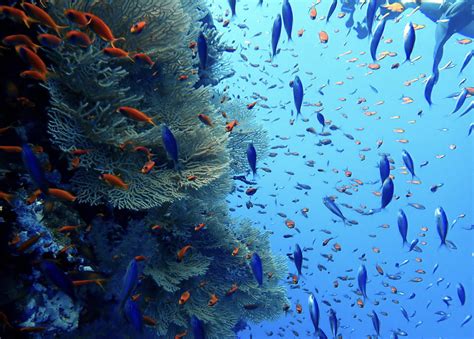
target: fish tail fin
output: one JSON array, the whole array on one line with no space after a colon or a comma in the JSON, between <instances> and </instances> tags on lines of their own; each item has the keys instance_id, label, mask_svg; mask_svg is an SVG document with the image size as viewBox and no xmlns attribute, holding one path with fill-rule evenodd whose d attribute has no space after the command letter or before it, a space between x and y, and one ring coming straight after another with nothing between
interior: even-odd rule
<instances>
[{"instance_id":1,"label":"fish tail fin","mask_svg":"<svg viewBox=\"0 0 474 339\"><path fill-rule=\"evenodd\" d=\"M121 41L125 41L127 40L123 37L119 37L121 38L116 38L111 41L110 43L113 48L117 48L115 44L117 43L115 42Z\"/></svg>"}]
</instances>

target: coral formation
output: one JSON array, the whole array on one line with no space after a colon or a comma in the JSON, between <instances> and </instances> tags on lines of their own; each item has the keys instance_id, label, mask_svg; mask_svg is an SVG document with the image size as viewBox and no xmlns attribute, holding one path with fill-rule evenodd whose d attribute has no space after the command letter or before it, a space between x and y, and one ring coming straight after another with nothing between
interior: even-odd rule
<instances>
[{"instance_id":1,"label":"coral formation","mask_svg":"<svg viewBox=\"0 0 474 339\"><path fill-rule=\"evenodd\" d=\"M56 22L87 33L93 42L87 48L67 41L45 52L49 64L48 76L43 85L49 92L48 127L49 141L61 154L52 160L52 166L66 158L68 163L67 175L50 181L54 186L70 190L77 198L75 202L59 202L43 194L31 206L25 205L26 194L18 195L16 229L25 232L38 219L30 213L38 208L44 216L39 232L47 234L32 251L37 258L60 261L61 278L76 281L77 299L73 301L55 288L50 299L42 302L43 312L39 312L37 304L30 304L26 309L38 309L23 326L45 326L42 315L66 298L63 309L71 312L64 324L48 323L46 332L77 337L93 332L99 338L112 330L135 337L140 330L127 312L139 312L156 320L156 324L145 329L142 335L149 337L172 337L184 331L191 332L190 321L194 315L201 321L207 338L231 337L249 321L259 322L278 316L287 301L284 288L278 285L286 271L284 259L271 254L267 233L261 233L247 220L233 220L228 213L225 198L231 187L230 173L244 173L246 166L245 150L249 142L253 142L260 156L269 148L266 133L254 120L255 116L250 111L242 112L238 102L218 103L218 92L212 87L230 74L222 58L224 47L203 1L179 0L141 0L87 1L50 0L47 9ZM94 14L109 25L115 39L106 38L126 54L111 56L103 51L112 45L90 30L65 20L64 13L67 8ZM125 309L119 300L124 276L131 260L137 260L141 278L133 289L134 301L127 300ZM261 257L264 275L263 287L257 284L250 268L250 258L255 252ZM209 47L206 69L201 68L195 43L201 33ZM173 159L162 135L163 126L167 127L177 142L177 158ZM227 118L240 121L234 132L226 131L223 111L227 111ZM138 34L131 32L130 27L143 19L147 27ZM67 235L57 229L64 225L73 225ZM37 271L42 285L54 286ZM138 54L148 56L153 63L143 63ZM198 114L205 114L212 123L204 124ZM66 246L77 247L69 252L62 252ZM185 291L190 295L181 302Z\"/></svg>"}]
</instances>

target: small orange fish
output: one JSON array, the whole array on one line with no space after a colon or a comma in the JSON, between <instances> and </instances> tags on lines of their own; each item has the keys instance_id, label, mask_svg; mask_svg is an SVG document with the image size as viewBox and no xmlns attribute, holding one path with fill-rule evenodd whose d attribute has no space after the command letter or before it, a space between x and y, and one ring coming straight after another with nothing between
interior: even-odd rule
<instances>
[{"instance_id":1,"label":"small orange fish","mask_svg":"<svg viewBox=\"0 0 474 339\"><path fill-rule=\"evenodd\" d=\"M42 45L49 48L55 48L59 46L62 42L62 39L55 35L51 34L39 34L37 37L37 39L41 44Z\"/></svg>"},{"instance_id":2,"label":"small orange fish","mask_svg":"<svg viewBox=\"0 0 474 339\"><path fill-rule=\"evenodd\" d=\"M151 67L153 67L155 63L153 61L151 58L151 57L144 53L137 53L133 55L134 60L139 62L147 64Z\"/></svg>"},{"instance_id":3,"label":"small orange fish","mask_svg":"<svg viewBox=\"0 0 474 339\"><path fill-rule=\"evenodd\" d=\"M116 175L112 174L103 174L98 178L102 179L110 185L115 187L123 189L128 190L129 186L129 185L124 182L121 178Z\"/></svg>"},{"instance_id":4,"label":"small orange fish","mask_svg":"<svg viewBox=\"0 0 474 339\"><path fill-rule=\"evenodd\" d=\"M303 313L302 312L302 308L301 304L297 303L296 306L296 312L299 314Z\"/></svg>"},{"instance_id":5,"label":"small orange fish","mask_svg":"<svg viewBox=\"0 0 474 339\"><path fill-rule=\"evenodd\" d=\"M14 35L10 35L3 38L2 43L7 46L14 47L20 45L24 45L26 46L35 52L41 47L33 42L27 35L21 34L18 34Z\"/></svg>"},{"instance_id":6,"label":"small orange fish","mask_svg":"<svg viewBox=\"0 0 474 339\"><path fill-rule=\"evenodd\" d=\"M364 303L362 299L358 298L360 299L357 299L357 305L361 308L365 307L364 306Z\"/></svg>"},{"instance_id":7,"label":"small orange fish","mask_svg":"<svg viewBox=\"0 0 474 339\"><path fill-rule=\"evenodd\" d=\"M297 33L298 37L302 37L305 31L304 29L301 29L297 31Z\"/></svg>"},{"instance_id":8,"label":"small orange fish","mask_svg":"<svg viewBox=\"0 0 474 339\"><path fill-rule=\"evenodd\" d=\"M67 252L70 249L76 246L73 244L69 244L71 245L64 246L60 251L59 249L58 254L62 254Z\"/></svg>"},{"instance_id":9,"label":"small orange fish","mask_svg":"<svg viewBox=\"0 0 474 339\"><path fill-rule=\"evenodd\" d=\"M151 230L155 231L158 230L159 230L163 227L160 225L155 225L151 227Z\"/></svg>"},{"instance_id":10,"label":"small orange fish","mask_svg":"<svg viewBox=\"0 0 474 339\"><path fill-rule=\"evenodd\" d=\"M231 288L226 292L226 296L229 296L236 292L238 289L239 288L237 284L233 283L235 284L232 284Z\"/></svg>"},{"instance_id":11,"label":"small orange fish","mask_svg":"<svg viewBox=\"0 0 474 339\"><path fill-rule=\"evenodd\" d=\"M61 227L57 230L58 232L63 233L70 232L76 230L80 227L82 226L78 225L66 225Z\"/></svg>"},{"instance_id":12,"label":"small orange fish","mask_svg":"<svg viewBox=\"0 0 474 339\"><path fill-rule=\"evenodd\" d=\"M143 316L143 321L145 325L154 327L155 326L157 325L157 321L154 319L148 316L144 315Z\"/></svg>"},{"instance_id":13,"label":"small orange fish","mask_svg":"<svg viewBox=\"0 0 474 339\"><path fill-rule=\"evenodd\" d=\"M174 339L180 339L186 336L187 334L187 330L186 330L183 332L179 333L175 335Z\"/></svg>"},{"instance_id":14,"label":"small orange fish","mask_svg":"<svg viewBox=\"0 0 474 339\"><path fill-rule=\"evenodd\" d=\"M122 38L115 38L111 29L102 19L95 15L91 13L85 13L86 17L88 20L87 26L96 34L103 40L109 42L114 49L115 47L115 42L126 39Z\"/></svg>"},{"instance_id":15,"label":"small orange fish","mask_svg":"<svg viewBox=\"0 0 474 339\"><path fill-rule=\"evenodd\" d=\"M29 64L29 65L32 69L44 74L47 73L47 69L46 65L42 59L33 51L27 47L22 45L20 45L15 47L15 49L18 54L24 62Z\"/></svg>"},{"instance_id":16,"label":"small orange fish","mask_svg":"<svg viewBox=\"0 0 474 339\"><path fill-rule=\"evenodd\" d=\"M18 146L0 146L0 151L4 151L8 153L21 153L22 151L22 147Z\"/></svg>"},{"instance_id":17,"label":"small orange fish","mask_svg":"<svg viewBox=\"0 0 474 339\"><path fill-rule=\"evenodd\" d=\"M54 188L50 188L48 191L48 194L57 198L68 201L73 202L77 199L76 196L75 196L69 192L61 189Z\"/></svg>"},{"instance_id":18,"label":"small orange fish","mask_svg":"<svg viewBox=\"0 0 474 339\"><path fill-rule=\"evenodd\" d=\"M7 202L11 205L12 201L13 200L15 196L12 194L1 191L0 192L0 198L1 200L5 200Z\"/></svg>"},{"instance_id":19,"label":"small orange fish","mask_svg":"<svg viewBox=\"0 0 474 339\"><path fill-rule=\"evenodd\" d=\"M187 177L187 180L190 181L195 181L197 178L197 176L193 175L191 175Z\"/></svg>"},{"instance_id":20,"label":"small orange fish","mask_svg":"<svg viewBox=\"0 0 474 339\"><path fill-rule=\"evenodd\" d=\"M134 62L136 61L130 56L129 52L126 51L120 48L114 47L107 47L102 50L104 53L105 54L111 57L120 58L118 59L127 58L131 61Z\"/></svg>"},{"instance_id":21,"label":"small orange fish","mask_svg":"<svg viewBox=\"0 0 474 339\"><path fill-rule=\"evenodd\" d=\"M137 301L140 299L141 295L142 294L136 294L131 296L131 300L136 302Z\"/></svg>"},{"instance_id":22,"label":"small orange fish","mask_svg":"<svg viewBox=\"0 0 474 339\"><path fill-rule=\"evenodd\" d=\"M153 125L154 126L156 126L155 122L152 119L152 118L148 116L144 113L136 109L131 107L124 106L123 107L119 107L116 111L127 115L131 118L135 120L149 123Z\"/></svg>"},{"instance_id":23,"label":"small orange fish","mask_svg":"<svg viewBox=\"0 0 474 339\"><path fill-rule=\"evenodd\" d=\"M319 34L319 39L321 43L326 44L328 42L329 38L328 34L324 31L321 31Z\"/></svg>"},{"instance_id":24,"label":"small orange fish","mask_svg":"<svg viewBox=\"0 0 474 339\"><path fill-rule=\"evenodd\" d=\"M17 251L19 252L23 252L30 248L35 244L36 244L41 237L44 236L45 233L43 232L34 236L33 236L22 243L18 246Z\"/></svg>"},{"instance_id":25,"label":"small orange fish","mask_svg":"<svg viewBox=\"0 0 474 339\"><path fill-rule=\"evenodd\" d=\"M151 160L149 161L147 161L143 167L142 166L141 173L146 174L150 172L153 168L155 164L155 162Z\"/></svg>"},{"instance_id":26,"label":"small orange fish","mask_svg":"<svg viewBox=\"0 0 474 339\"><path fill-rule=\"evenodd\" d=\"M87 34L84 33L80 31L74 30L67 32L65 37L66 41L67 41L72 44L78 46L82 48L86 48L92 45L92 41Z\"/></svg>"},{"instance_id":27,"label":"small orange fish","mask_svg":"<svg viewBox=\"0 0 474 339\"><path fill-rule=\"evenodd\" d=\"M80 26L84 27L88 25L90 20L87 17L87 13L72 9L65 9L64 14L68 20Z\"/></svg>"},{"instance_id":28,"label":"small orange fish","mask_svg":"<svg viewBox=\"0 0 474 339\"><path fill-rule=\"evenodd\" d=\"M215 294L211 294L210 299L208 303L208 306L211 307L215 305L218 301L219 300L217 296Z\"/></svg>"},{"instance_id":29,"label":"small orange fish","mask_svg":"<svg viewBox=\"0 0 474 339\"><path fill-rule=\"evenodd\" d=\"M188 301L190 297L190 293L189 291L185 291L181 296L178 303L180 304L178 305L183 305Z\"/></svg>"},{"instance_id":30,"label":"small orange fish","mask_svg":"<svg viewBox=\"0 0 474 339\"><path fill-rule=\"evenodd\" d=\"M286 220L285 221L285 225L289 228L291 229L295 227L295 222L293 220L289 219L288 219Z\"/></svg>"},{"instance_id":31,"label":"small orange fish","mask_svg":"<svg viewBox=\"0 0 474 339\"><path fill-rule=\"evenodd\" d=\"M145 261L147 258L146 257L142 255L137 255L139 256L135 256L134 259L138 262Z\"/></svg>"},{"instance_id":32,"label":"small orange fish","mask_svg":"<svg viewBox=\"0 0 474 339\"><path fill-rule=\"evenodd\" d=\"M22 327L17 329L20 330L18 331L25 333L37 333L44 332L46 329L46 327Z\"/></svg>"},{"instance_id":33,"label":"small orange fish","mask_svg":"<svg viewBox=\"0 0 474 339\"><path fill-rule=\"evenodd\" d=\"M34 70L28 70L24 71L19 74L22 78L40 81L45 82L47 78L47 75L38 71Z\"/></svg>"},{"instance_id":34,"label":"small orange fish","mask_svg":"<svg viewBox=\"0 0 474 339\"><path fill-rule=\"evenodd\" d=\"M78 168L80 164L81 159L79 157L75 157L71 159L71 168L74 169Z\"/></svg>"},{"instance_id":35,"label":"small orange fish","mask_svg":"<svg viewBox=\"0 0 474 339\"><path fill-rule=\"evenodd\" d=\"M201 122L208 126L213 127L213 124L209 116L208 116L204 114L198 114L198 117Z\"/></svg>"},{"instance_id":36,"label":"small orange fish","mask_svg":"<svg viewBox=\"0 0 474 339\"><path fill-rule=\"evenodd\" d=\"M293 275L292 278L293 285L294 283L295 285L298 284L298 280L299 282L298 277L297 275Z\"/></svg>"},{"instance_id":37,"label":"small orange fish","mask_svg":"<svg viewBox=\"0 0 474 339\"><path fill-rule=\"evenodd\" d=\"M20 22L24 24L28 28L30 28L30 24L34 22L32 19L27 16L25 12L19 9L9 6L0 6L0 14L10 18L12 20L16 22Z\"/></svg>"},{"instance_id":38,"label":"small orange fish","mask_svg":"<svg viewBox=\"0 0 474 339\"><path fill-rule=\"evenodd\" d=\"M132 25L130 29L130 33L134 34L138 34L141 33L146 26L146 22L145 21L141 21Z\"/></svg>"},{"instance_id":39,"label":"small orange fish","mask_svg":"<svg viewBox=\"0 0 474 339\"><path fill-rule=\"evenodd\" d=\"M177 261L180 262L182 261L184 257L188 250L192 248L192 246L190 245L186 245L178 251L177 256Z\"/></svg>"},{"instance_id":40,"label":"small orange fish","mask_svg":"<svg viewBox=\"0 0 474 339\"><path fill-rule=\"evenodd\" d=\"M103 284L106 280L107 279L99 278L98 279L94 279L76 280L72 281L73 285L76 286L82 286L92 284L96 284L102 288L103 288Z\"/></svg>"},{"instance_id":41,"label":"small orange fish","mask_svg":"<svg viewBox=\"0 0 474 339\"><path fill-rule=\"evenodd\" d=\"M372 70L376 70L380 69L380 65L376 63L370 63L368 66L368 68Z\"/></svg>"},{"instance_id":42,"label":"small orange fish","mask_svg":"<svg viewBox=\"0 0 474 339\"><path fill-rule=\"evenodd\" d=\"M26 2L22 2L21 5L27 14L32 18L38 21L42 25L48 27L52 29L59 35L60 33L60 29L64 29L68 26L59 26L49 14L45 11L39 7L31 3Z\"/></svg>"},{"instance_id":43,"label":"small orange fish","mask_svg":"<svg viewBox=\"0 0 474 339\"><path fill-rule=\"evenodd\" d=\"M41 194L42 193L40 189L38 189L35 191L27 198L26 202L29 206L30 205L36 201L37 199Z\"/></svg>"},{"instance_id":44,"label":"small orange fish","mask_svg":"<svg viewBox=\"0 0 474 339\"><path fill-rule=\"evenodd\" d=\"M178 78L179 81L183 81L188 79L189 77L186 75L180 75Z\"/></svg>"},{"instance_id":45,"label":"small orange fish","mask_svg":"<svg viewBox=\"0 0 474 339\"><path fill-rule=\"evenodd\" d=\"M198 231L205 227L206 225L205 223L201 223L199 224L196 226L195 226L194 230L197 231Z\"/></svg>"},{"instance_id":46,"label":"small orange fish","mask_svg":"<svg viewBox=\"0 0 474 339\"><path fill-rule=\"evenodd\" d=\"M239 247L235 247L233 251L232 252L232 256L236 256L239 252Z\"/></svg>"},{"instance_id":47,"label":"small orange fish","mask_svg":"<svg viewBox=\"0 0 474 339\"><path fill-rule=\"evenodd\" d=\"M236 120L234 120L226 124L226 128L225 126L227 132L232 132L232 131L237 124L238 126L238 121Z\"/></svg>"},{"instance_id":48,"label":"small orange fish","mask_svg":"<svg viewBox=\"0 0 474 339\"><path fill-rule=\"evenodd\" d=\"M254 108L257 103L255 100L254 102L247 104L247 109L249 109L249 110Z\"/></svg>"},{"instance_id":49,"label":"small orange fish","mask_svg":"<svg viewBox=\"0 0 474 339\"><path fill-rule=\"evenodd\" d=\"M309 13L310 17L311 20L315 20L317 16L317 11L314 5L310 8L310 9Z\"/></svg>"}]
</instances>

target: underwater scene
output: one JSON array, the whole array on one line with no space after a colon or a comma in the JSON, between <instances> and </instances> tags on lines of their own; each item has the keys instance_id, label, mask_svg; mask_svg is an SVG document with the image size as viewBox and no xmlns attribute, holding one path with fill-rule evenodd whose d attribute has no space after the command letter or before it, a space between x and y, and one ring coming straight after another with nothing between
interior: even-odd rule
<instances>
[{"instance_id":1,"label":"underwater scene","mask_svg":"<svg viewBox=\"0 0 474 339\"><path fill-rule=\"evenodd\" d=\"M0 11L0 338L321 338L474 338L474 237L473 202L474 99L474 0L1 0Z\"/></svg>"}]
</instances>

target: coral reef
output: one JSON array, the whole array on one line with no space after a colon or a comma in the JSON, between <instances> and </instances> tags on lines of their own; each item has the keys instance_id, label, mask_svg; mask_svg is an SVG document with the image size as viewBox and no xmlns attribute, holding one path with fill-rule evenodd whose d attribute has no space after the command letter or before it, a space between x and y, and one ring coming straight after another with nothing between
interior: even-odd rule
<instances>
[{"instance_id":1,"label":"coral reef","mask_svg":"<svg viewBox=\"0 0 474 339\"><path fill-rule=\"evenodd\" d=\"M24 204L28 195L19 188L13 210L16 215L14 230L21 234L21 242L38 233L43 235L29 253L37 260L52 260L58 263L61 279L77 283L74 301L62 292L57 279L49 282L42 271L33 268L31 285L36 286L34 300L25 305L22 326L45 326L48 333L63 334L79 338L93 332L96 337L106 337L110 331L131 337L143 336L172 338L178 333L191 332L190 320L194 315L202 322L207 339L233 337L246 321L259 322L277 317L287 301L284 288L278 284L286 272L285 259L271 254L267 233L262 233L247 220L233 220L228 213L225 198L232 186L231 173L243 173L246 168L245 150L252 141L261 157L267 152L268 144L266 132L255 121L255 113L239 109L245 106L236 101L218 102L219 94L213 86L230 74L222 57L225 48L203 1L181 0L141 0L87 1L50 0L47 7L48 13L61 25L85 32L93 42L86 48L65 40L58 47L44 52L49 67L47 80L42 84L50 96L47 121L48 139L57 155L51 156L51 167L62 167L47 174L49 184L75 193L76 202L61 202L48 195L39 195L33 205ZM64 15L66 8L91 13L106 22L117 39L110 39L127 55L113 56L103 52L112 45L89 29L67 21ZM138 311L157 322L142 330L130 320L121 300L124 277L131 260L137 260L141 279L129 289ZM254 252L260 256L265 276L263 287L257 284L250 268L250 258ZM208 67L201 68L195 42L202 33L208 46ZM163 125L170 130L177 143L178 155L174 159L163 137ZM130 27L143 19L147 27L138 34L131 32ZM240 123L232 132L226 130L224 110L228 118ZM141 115L126 115L128 107L139 110ZM143 63L138 54L148 56L153 63ZM199 114L207 116L212 123L204 124ZM72 225L67 233L59 230L63 225ZM151 169L143 170L149 162L153 162ZM180 301L186 291L190 294L184 301Z\"/></svg>"}]
</instances>

